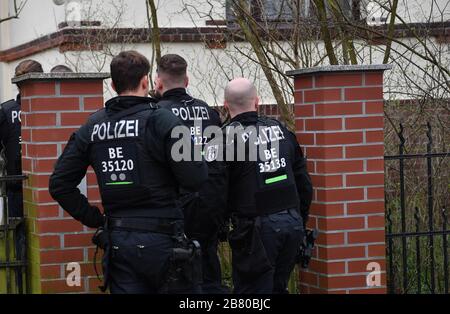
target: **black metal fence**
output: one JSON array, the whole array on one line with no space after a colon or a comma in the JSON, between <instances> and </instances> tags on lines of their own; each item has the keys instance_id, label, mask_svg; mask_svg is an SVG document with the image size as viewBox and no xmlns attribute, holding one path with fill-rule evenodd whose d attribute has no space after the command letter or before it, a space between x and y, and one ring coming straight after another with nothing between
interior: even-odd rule
<instances>
[{"instance_id":1,"label":"black metal fence","mask_svg":"<svg viewBox=\"0 0 450 314\"><path fill-rule=\"evenodd\" d=\"M426 136L426 153L408 153L405 149L404 127L400 124L398 155L385 156L386 174L386 223L387 269L388 293L448 293L449 287L448 236L450 232L448 228L448 212L450 192L449 173L450 166L449 161L450 152L434 152L432 129L428 122ZM413 145L411 150L419 150L421 145Z\"/></svg>"},{"instance_id":2,"label":"black metal fence","mask_svg":"<svg viewBox=\"0 0 450 314\"><path fill-rule=\"evenodd\" d=\"M10 217L8 209L8 198L6 194L6 183L11 182L24 181L27 177L23 175L3 176L0 172L0 196L3 206L0 228L0 294L8 294L15 293L22 294L27 291L27 269L26 248L25 239L19 241L19 236L25 237L24 226L24 217ZM16 250L18 245L22 246L20 251ZM19 257L18 252L21 252Z\"/></svg>"}]
</instances>

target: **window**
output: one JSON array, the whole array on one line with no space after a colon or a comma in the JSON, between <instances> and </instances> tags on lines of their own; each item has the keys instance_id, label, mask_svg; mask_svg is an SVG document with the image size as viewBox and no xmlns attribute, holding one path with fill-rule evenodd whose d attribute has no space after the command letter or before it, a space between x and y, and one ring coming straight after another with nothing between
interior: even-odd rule
<instances>
[{"instance_id":1,"label":"window","mask_svg":"<svg viewBox=\"0 0 450 314\"><path fill-rule=\"evenodd\" d=\"M292 20L292 0L247 0L246 2L249 7L251 14L256 20L263 21L288 21ZM226 13L228 23L229 22L234 22L236 19L232 5L235 0L227 0ZM308 2L311 0L299 0L302 2Z\"/></svg>"},{"instance_id":2,"label":"window","mask_svg":"<svg viewBox=\"0 0 450 314\"><path fill-rule=\"evenodd\" d=\"M263 14L262 15L269 21L292 20L292 5L289 0L281 0L277 1L271 0L260 0L262 6L261 10Z\"/></svg>"},{"instance_id":3,"label":"window","mask_svg":"<svg viewBox=\"0 0 450 314\"><path fill-rule=\"evenodd\" d=\"M246 0L246 2L249 7L251 14L256 20L268 22L289 22L293 20L293 15L297 13L302 18L315 18L315 16L313 0ZM360 10L361 0L337 0L338 4L345 15L350 18L359 19L360 15ZM228 23L235 23L236 18L232 8L232 2L237 0L226 0L226 14ZM328 13L330 10L328 7L327 9Z\"/></svg>"}]
</instances>

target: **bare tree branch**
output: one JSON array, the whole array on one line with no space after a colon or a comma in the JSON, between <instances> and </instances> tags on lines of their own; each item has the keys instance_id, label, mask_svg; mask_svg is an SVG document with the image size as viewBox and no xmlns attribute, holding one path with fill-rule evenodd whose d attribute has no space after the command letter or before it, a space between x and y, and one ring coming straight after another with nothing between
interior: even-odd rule
<instances>
[{"instance_id":1,"label":"bare tree branch","mask_svg":"<svg viewBox=\"0 0 450 314\"><path fill-rule=\"evenodd\" d=\"M323 38L330 64L335 65L339 64L333 48L332 41L330 33L328 26L328 23L326 9L324 0L314 0L315 5L317 10L317 14L320 22L322 38Z\"/></svg>"},{"instance_id":2,"label":"bare tree branch","mask_svg":"<svg viewBox=\"0 0 450 314\"><path fill-rule=\"evenodd\" d=\"M232 4L238 23L246 38L252 47L265 75L279 108L281 118L286 124L289 129L295 130L294 118L291 106L285 102L282 91L279 87L275 78L271 70L270 71L269 61L264 51L264 49L257 35L257 27L253 21L245 18L245 16L249 14L247 4L245 0L235 0Z\"/></svg>"},{"instance_id":3,"label":"bare tree branch","mask_svg":"<svg viewBox=\"0 0 450 314\"><path fill-rule=\"evenodd\" d=\"M395 21L397 13L398 1L399 0L393 0L393 3L391 7L390 20L388 27L387 37L392 38L394 34L395 26ZM387 64L389 61L390 57L390 53L392 44L392 40L388 39L386 46L383 62L383 64Z\"/></svg>"},{"instance_id":4,"label":"bare tree branch","mask_svg":"<svg viewBox=\"0 0 450 314\"><path fill-rule=\"evenodd\" d=\"M14 12L12 15L9 13L8 12L8 16L4 18L0 18L0 24L7 21L14 19L18 19L21 12L25 6L28 0L21 1L19 4L18 0L14 0L13 3L14 8Z\"/></svg>"},{"instance_id":5,"label":"bare tree branch","mask_svg":"<svg viewBox=\"0 0 450 314\"><path fill-rule=\"evenodd\" d=\"M154 0L147 0L147 5L150 10L151 22L151 26L149 23L149 26L152 32L152 45L155 51L156 57L156 61L158 62L161 57L161 51L160 34L160 30L158 20L157 9Z\"/></svg>"}]
</instances>

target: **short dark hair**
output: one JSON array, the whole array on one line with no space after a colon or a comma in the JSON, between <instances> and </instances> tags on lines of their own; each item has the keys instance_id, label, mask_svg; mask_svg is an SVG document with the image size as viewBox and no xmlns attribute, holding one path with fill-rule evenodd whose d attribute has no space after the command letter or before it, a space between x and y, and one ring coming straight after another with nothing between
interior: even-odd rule
<instances>
[{"instance_id":1,"label":"short dark hair","mask_svg":"<svg viewBox=\"0 0 450 314\"><path fill-rule=\"evenodd\" d=\"M29 59L23 61L19 63L15 69L15 77L29 73L34 72L42 73L43 71L42 65L38 62L34 60Z\"/></svg>"},{"instance_id":2,"label":"short dark hair","mask_svg":"<svg viewBox=\"0 0 450 314\"><path fill-rule=\"evenodd\" d=\"M53 67L50 71L50 73L61 72L73 72L70 68L64 65L57 65Z\"/></svg>"},{"instance_id":3,"label":"short dark hair","mask_svg":"<svg viewBox=\"0 0 450 314\"><path fill-rule=\"evenodd\" d=\"M175 54L167 54L162 56L158 62L158 70L157 68L158 73L163 73L168 75L172 79L176 81L182 81L186 75L187 71L187 63L185 59L179 55Z\"/></svg>"},{"instance_id":4,"label":"short dark hair","mask_svg":"<svg viewBox=\"0 0 450 314\"><path fill-rule=\"evenodd\" d=\"M137 89L142 78L149 73L150 69L150 65L148 59L144 56L136 51L123 51L114 57L110 65L111 78L117 93L120 94L127 91L133 91Z\"/></svg>"}]
</instances>

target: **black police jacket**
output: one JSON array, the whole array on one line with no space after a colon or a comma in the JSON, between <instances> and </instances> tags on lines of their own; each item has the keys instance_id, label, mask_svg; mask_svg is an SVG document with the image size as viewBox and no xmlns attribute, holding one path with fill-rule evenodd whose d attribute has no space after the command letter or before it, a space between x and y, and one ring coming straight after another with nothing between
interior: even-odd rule
<instances>
[{"instance_id":1,"label":"black police jacket","mask_svg":"<svg viewBox=\"0 0 450 314\"><path fill-rule=\"evenodd\" d=\"M153 99L145 97L120 96L107 101L104 108L91 115L86 124L73 134L59 159L51 176L49 190L53 198L76 219L90 227L97 227L103 224L103 218L98 208L91 206L85 196L81 194L77 187L84 176L89 165L93 167L96 175L105 213L115 217L128 217L183 218L181 210L177 205L177 192L180 186L189 190L197 190L207 178L207 167L203 161L174 161L172 154L172 146L180 140L171 137L173 127L183 127L179 119L165 110L157 109ZM190 143L190 139L181 139Z\"/></svg>"},{"instance_id":2,"label":"black police jacket","mask_svg":"<svg viewBox=\"0 0 450 314\"><path fill-rule=\"evenodd\" d=\"M228 125L224 127L225 139L227 169L229 173L229 206L228 210L238 216L251 217L278 212L287 209L298 208L305 224L307 220L312 196L312 184L306 169L306 161L304 157L294 134L275 119L260 116L255 112L247 112L238 115L232 119Z\"/></svg>"},{"instance_id":3,"label":"black police jacket","mask_svg":"<svg viewBox=\"0 0 450 314\"><path fill-rule=\"evenodd\" d=\"M227 182L225 174L224 164L216 161L207 162L208 168L208 180L196 195L190 194L182 191L181 203L184 209L185 223L185 232L189 237L204 240L212 237L218 230L223 221L223 217L226 206L226 195ZM159 100L157 105L170 111L182 120L183 124L189 128L194 145L203 150L204 145L210 141L213 135L209 136L205 130L209 127L215 127L220 130L221 122L220 117L218 112L212 108L204 101L194 98L188 94L184 88L177 88L165 92Z\"/></svg>"},{"instance_id":4,"label":"black police jacket","mask_svg":"<svg viewBox=\"0 0 450 314\"><path fill-rule=\"evenodd\" d=\"M191 133L195 145L205 145L209 140L208 136L204 136L203 131L209 126L214 126L221 127L221 122L220 117L218 112L212 108L205 102L199 99L194 98L187 93L185 88L175 88L164 93L160 99L158 99L158 106L170 110L171 112L182 120L183 124L191 128ZM194 122L196 121L201 121L201 129L192 129L195 127Z\"/></svg>"},{"instance_id":5,"label":"black police jacket","mask_svg":"<svg viewBox=\"0 0 450 314\"><path fill-rule=\"evenodd\" d=\"M21 118L20 116L21 112L20 95L18 95L16 100L10 100L2 104L0 108L0 144L5 149L6 167L7 175L21 175L21 168ZM12 182L7 185L9 191L20 191L22 187L22 182Z\"/></svg>"}]
</instances>

